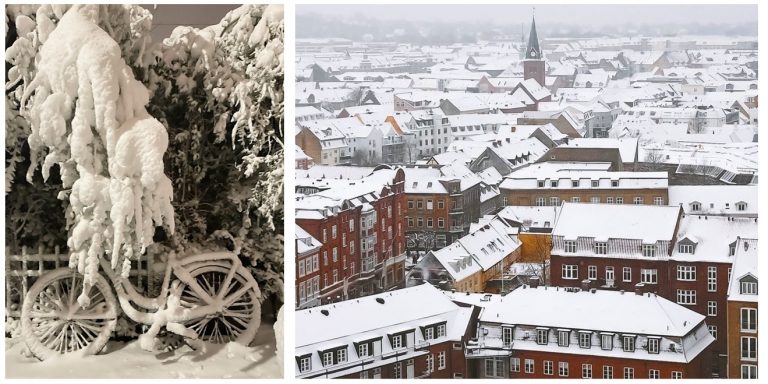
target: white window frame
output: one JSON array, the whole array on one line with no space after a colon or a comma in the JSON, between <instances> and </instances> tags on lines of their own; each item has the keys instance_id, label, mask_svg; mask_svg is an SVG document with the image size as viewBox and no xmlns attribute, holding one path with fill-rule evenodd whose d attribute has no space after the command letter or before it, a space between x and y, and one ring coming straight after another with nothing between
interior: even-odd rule
<instances>
[{"instance_id":1,"label":"white window frame","mask_svg":"<svg viewBox=\"0 0 768 384\"><path fill-rule=\"evenodd\" d=\"M651 379L660 379L660 370L656 369L649 369L649 374L648 378Z\"/></svg>"},{"instance_id":2,"label":"white window frame","mask_svg":"<svg viewBox=\"0 0 768 384\"><path fill-rule=\"evenodd\" d=\"M558 346L564 347L568 347L570 344L570 331L566 330L558 330Z\"/></svg>"},{"instance_id":3,"label":"white window frame","mask_svg":"<svg viewBox=\"0 0 768 384\"><path fill-rule=\"evenodd\" d=\"M634 374L634 368L632 367L624 367L624 379L634 379L635 375Z\"/></svg>"},{"instance_id":4,"label":"white window frame","mask_svg":"<svg viewBox=\"0 0 768 384\"><path fill-rule=\"evenodd\" d=\"M569 253L576 253L577 249L577 242L573 240L565 240L564 243L564 252Z\"/></svg>"},{"instance_id":5,"label":"white window frame","mask_svg":"<svg viewBox=\"0 0 768 384\"><path fill-rule=\"evenodd\" d=\"M671 374L671 378L674 379L681 379L683 378L682 371L672 371Z\"/></svg>"},{"instance_id":6,"label":"white window frame","mask_svg":"<svg viewBox=\"0 0 768 384\"><path fill-rule=\"evenodd\" d=\"M546 375L553 375L554 370L553 369L553 361L549 360L545 360L544 362L543 360L543 374Z\"/></svg>"},{"instance_id":7,"label":"white window frame","mask_svg":"<svg viewBox=\"0 0 768 384\"><path fill-rule=\"evenodd\" d=\"M757 308L746 307L742 307L740 310L740 332L753 333L757 332ZM754 321L751 320L754 319Z\"/></svg>"},{"instance_id":8,"label":"white window frame","mask_svg":"<svg viewBox=\"0 0 768 384\"><path fill-rule=\"evenodd\" d=\"M622 281L625 282L631 282L632 278L632 272L631 267L623 267L622 270Z\"/></svg>"},{"instance_id":9,"label":"white window frame","mask_svg":"<svg viewBox=\"0 0 768 384\"><path fill-rule=\"evenodd\" d=\"M592 369L592 364L582 364L582 378L585 379L591 379L593 378Z\"/></svg>"},{"instance_id":10,"label":"white window frame","mask_svg":"<svg viewBox=\"0 0 768 384\"><path fill-rule=\"evenodd\" d=\"M693 245L691 244L679 244L678 247L678 252L680 253L689 254L693 254Z\"/></svg>"},{"instance_id":11,"label":"white window frame","mask_svg":"<svg viewBox=\"0 0 768 384\"><path fill-rule=\"evenodd\" d=\"M696 290L687 290L677 289L677 303L683 305L696 305L697 301L696 294Z\"/></svg>"},{"instance_id":12,"label":"white window frame","mask_svg":"<svg viewBox=\"0 0 768 384\"><path fill-rule=\"evenodd\" d=\"M757 379L757 372L758 366L755 364L741 364L740 371L741 369L741 376L739 376L743 379Z\"/></svg>"},{"instance_id":13,"label":"white window frame","mask_svg":"<svg viewBox=\"0 0 768 384\"><path fill-rule=\"evenodd\" d=\"M642 255L645 257L655 257L656 251L656 245L654 244L642 244L641 247Z\"/></svg>"},{"instance_id":14,"label":"white window frame","mask_svg":"<svg viewBox=\"0 0 768 384\"><path fill-rule=\"evenodd\" d=\"M446 367L446 352L444 351L442 351L438 353L438 370L444 370Z\"/></svg>"},{"instance_id":15,"label":"white window frame","mask_svg":"<svg viewBox=\"0 0 768 384\"><path fill-rule=\"evenodd\" d=\"M660 352L661 339L657 337L649 337L647 340L647 349L648 353L653 354L659 354Z\"/></svg>"},{"instance_id":16,"label":"white window frame","mask_svg":"<svg viewBox=\"0 0 768 384\"><path fill-rule=\"evenodd\" d=\"M304 357L300 358L299 369L301 373L310 371L311 369L311 357L307 356L308 357Z\"/></svg>"},{"instance_id":17,"label":"white window frame","mask_svg":"<svg viewBox=\"0 0 768 384\"><path fill-rule=\"evenodd\" d=\"M564 264L562 266L562 278L568 280L574 280L578 279L578 265Z\"/></svg>"},{"instance_id":18,"label":"white window frame","mask_svg":"<svg viewBox=\"0 0 768 384\"><path fill-rule=\"evenodd\" d=\"M743 361L757 361L757 336L740 336L740 359ZM754 341L754 349L752 344ZM745 344L747 348L745 350Z\"/></svg>"},{"instance_id":19,"label":"white window frame","mask_svg":"<svg viewBox=\"0 0 768 384\"><path fill-rule=\"evenodd\" d=\"M525 373L528 373L533 374L535 371L534 363L535 363L533 359L525 359L524 362Z\"/></svg>"},{"instance_id":20,"label":"white window frame","mask_svg":"<svg viewBox=\"0 0 768 384\"><path fill-rule=\"evenodd\" d=\"M520 358L516 357L512 357L511 359L510 357L510 371L513 372L520 372L521 365L520 364Z\"/></svg>"},{"instance_id":21,"label":"white window frame","mask_svg":"<svg viewBox=\"0 0 768 384\"><path fill-rule=\"evenodd\" d=\"M677 268L677 281L696 281L696 266L678 265Z\"/></svg>"},{"instance_id":22,"label":"white window frame","mask_svg":"<svg viewBox=\"0 0 768 384\"><path fill-rule=\"evenodd\" d=\"M595 254L599 254L606 255L608 250L608 246L607 242L595 242L594 245L594 252Z\"/></svg>"},{"instance_id":23,"label":"white window frame","mask_svg":"<svg viewBox=\"0 0 768 384\"><path fill-rule=\"evenodd\" d=\"M579 346L580 348L584 348L586 349L591 348L592 344L592 333L590 332L584 331L580 331L579 334Z\"/></svg>"},{"instance_id":24,"label":"white window frame","mask_svg":"<svg viewBox=\"0 0 768 384\"><path fill-rule=\"evenodd\" d=\"M603 365L603 379L613 379L614 377L613 366Z\"/></svg>"},{"instance_id":25,"label":"white window frame","mask_svg":"<svg viewBox=\"0 0 768 384\"><path fill-rule=\"evenodd\" d=\"M644 284L657 284L658 282L658 270L656 269L641 269L640 272L641 278L640 282Z\"/></svg>"},{"instance_id":26,"label":"white window frame","mask_svg":"<svg viewBox=\"0 0 768 384\"><path fill-rule=\"evenodd\" d=\"M568 377L569 375L569 363L567 362L559 362L558 367L558 375L562 377Z\"/></svg>"},{"instance_id":27,"label":"white window frame","mask_svg":"<svg viewBox=\"0 0 768 384\"><path fill-rule=\"evenodd\" d=\"M717 316L717 301L708 301L707 304L707 316Z\"/></svg>"},{"instance_id":28,"label":"white window frame","mask_svg":"<svg viewBox=\"0 0 768 384\"><path fill-rule=\"evenodd\" d=\"M593 265L589 265L591 266L588 266L588 279L591 280L597 280L597 266Z\"/></svg>"},{"instance_id":29,"label":"white window frame","mask_svg":"<svg viewBox=\"0 0 768 384\"><path fill-rule=\"evenodd\" d=\"M717 267L715 266L708 266L707 285L707 291L710 292L716 292L717 290Z\"/></svg>"}]
</instances>

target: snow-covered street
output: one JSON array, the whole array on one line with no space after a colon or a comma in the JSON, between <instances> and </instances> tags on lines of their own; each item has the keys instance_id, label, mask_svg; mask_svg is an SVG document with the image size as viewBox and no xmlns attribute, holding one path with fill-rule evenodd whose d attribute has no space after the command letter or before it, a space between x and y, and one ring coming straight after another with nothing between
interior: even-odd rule
<instances>
[{"instance_id":1,"label":"snow-covered street","mask_svg":"<svg viewBox=\"0 0 768 384\"><path fill-rule=\"evenodd\" d=\"M205 351L196 351L186 346L171 352L148 352L140 349L138 341L124 342L110 341L100 354L83 358L76 356L66 357L40 362L33 357L25 356L26 348L22 342L6 338L5 352L6 378L23 379L99 378L112 379L145 378L165 379L170 378L240 378L261 379L282 377L282 368L275 354L275 342L272 324L263 322L251 347L247 348L234 343L223 345L207 344Z\"/></svg>"}]
</instances>

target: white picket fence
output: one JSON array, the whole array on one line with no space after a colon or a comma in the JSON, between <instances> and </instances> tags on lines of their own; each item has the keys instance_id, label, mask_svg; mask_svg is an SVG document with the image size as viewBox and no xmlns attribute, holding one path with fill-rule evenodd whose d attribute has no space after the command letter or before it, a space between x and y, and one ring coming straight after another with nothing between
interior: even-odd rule
<instances>
[{"instance_id":1,"label":"white picket fence","mask_svg":"<svg viewBox=\"0 0 768 384\"><path fill-rule=\"evenodd\" d=\"M39 277L46 273L59 268L68 267L70 255L61 253L57 246L53 253L45 253L43 247L38 248L35 253L27 247L23 247L20 254L11 254L10 248L6 248L5 259L6 281L6 317L16 318L20 317L22 302L29 289ZM153 271L154 256L148 252L146 256L141 256L139 260L133 261L129 279L139 292L145 292L154 293L157 283L157 279Z\"/></svg>"}]
</instances>

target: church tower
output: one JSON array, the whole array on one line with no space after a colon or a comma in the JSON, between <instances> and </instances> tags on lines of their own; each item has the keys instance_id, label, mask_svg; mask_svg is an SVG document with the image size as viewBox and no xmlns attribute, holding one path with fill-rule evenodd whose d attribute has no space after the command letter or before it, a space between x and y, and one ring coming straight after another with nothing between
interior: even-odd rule
<instances>
[{"instance_id":1,"label":"church tower","mask_svg":"<svg viewBox=\"0 0 768 384\"><path fill-rule=\"evenodd\" d=\"M523 62L524 76L524 80L531 78L535 79L541 86L545 86L545 64L542 52L540 48L535 23L535 16L533 16L529 38L525 54L525 58Z\"/></svg>"}]
</instances>

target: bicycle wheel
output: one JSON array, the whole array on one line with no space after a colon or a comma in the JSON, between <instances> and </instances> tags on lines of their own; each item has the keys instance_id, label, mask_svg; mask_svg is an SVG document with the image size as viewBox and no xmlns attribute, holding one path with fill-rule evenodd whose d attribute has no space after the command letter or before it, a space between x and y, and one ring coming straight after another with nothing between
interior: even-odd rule
<instances>
[{"instance_id":1,"label":"bicycle wheel","mask_svg":"<svg viewBox=\"0 0 768 384\"><path fill-rule=\"evenodd\" d=\"M77 303L77 298L83 291L83 276L68 268L61 268L45 274L37 280L26 294L22 308L21 319L22 335L31 352L41 361L56 355L71 353L96 354L105 346L117 322L117 305L111 287L103 276L97 275L96 282L90 289L89 296L91 300L88 306L83 308Z\"/></svg>"},{"instance_id":2,"label":"bicycle wheel","mask_svg":"<svg viewBox=\"0 0 768 384\"><path fill-rule=\"evenodd\" d=\"M217 344L225 343L233 341L247 346L253 339L261 322L261 295L258 285L248 270L239 264L234 266L211 265L200 267L190 271L191 275L208 295L206 299L215 298L221 303L221 310L212 315L183 322L185 326L195 331L201 340ZM188 286L184 286L181 295L181 305L188 308L206 305L207 301Z\"/></svg>"}]
</instances>

